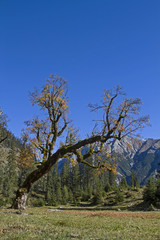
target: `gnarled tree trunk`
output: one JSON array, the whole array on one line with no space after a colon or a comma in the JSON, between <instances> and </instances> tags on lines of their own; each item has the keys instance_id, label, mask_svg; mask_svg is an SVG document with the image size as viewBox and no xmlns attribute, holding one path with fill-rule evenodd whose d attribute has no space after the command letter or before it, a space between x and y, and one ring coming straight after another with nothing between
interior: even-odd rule
<instances>
[{"instance_id":1,"label":"gnarled tree trunk","mask_svg":"<svg viewBox=\"0 0 160 240\"><path fill-rule=\"evenodd\" d=\"M26 208L26 204L29 191L25 188L20 187L17 191L15 200L13 201L12 208L21 210L25 210Z\"/></svg>"},{"instance_id":2,"label":"gnarled tree trunk","mask_svg":"<svg viewBox=\"0 0 160 240\"><path fill-rule=\"evenodd\" d=\"M60 157L61 156L58 150L52 157L49 157L47 161L42 164L39 168L30 173L24 182L18 189L16 193L16 195L15 199L14 199L12 204L12 208L16 209L25 210L26 208L26 204L28 196L29 193L33 184L50 170L50 169L57 161Z\"/></svg>"}]
</instances>

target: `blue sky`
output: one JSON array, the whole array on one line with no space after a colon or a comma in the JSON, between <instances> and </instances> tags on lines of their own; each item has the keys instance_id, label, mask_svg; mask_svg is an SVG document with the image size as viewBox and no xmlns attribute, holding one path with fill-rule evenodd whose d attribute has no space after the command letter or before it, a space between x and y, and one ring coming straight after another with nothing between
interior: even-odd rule
<instances>
[{"instance_id":1,"label":"blue sky","mask_svg":"<svg viewBox=\"0 0 160 240\"><path fill-rule=\"evenodd\" d=\"M108 89L118 84L122 86L128 97L139 97L143 100L142 115L150 115L151 126L144 129L142 133L142 137L160 138L160 13L160 0L155 0L151 1L145 0L51 0L30 0L26 1L20 0L0 0L0 105L2 109L9 117L8 127L16 136L20 136L21 130L24 126L24 121L31 119L35 112L29 100L29 92L33 91L35 86L39 88L43 85L46 78L52 73L56 73L68 80L71 115L75 126L80 129L81 136L83 136L91 129L93 116L87 107L88 103L94 103L99 102L104 88Z\"/></svg>"}]
</instances>

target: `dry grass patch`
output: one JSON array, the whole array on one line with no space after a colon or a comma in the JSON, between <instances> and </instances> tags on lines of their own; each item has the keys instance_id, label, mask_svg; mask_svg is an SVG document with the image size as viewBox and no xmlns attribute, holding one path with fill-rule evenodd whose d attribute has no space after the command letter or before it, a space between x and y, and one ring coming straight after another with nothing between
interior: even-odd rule
<instances>
[{"instance_id":1,"label":"dry grass patch","mask_svg":"<svg viewBox=\"0 0 160 240\"><path fill-rule=\"evenodd\" d=\"M65 210L66 214L76 214L80 215L79 214L91 216L104 216L109 217L126 218L138 218L147 219L145 218L154 219L160 219L160 212L121 212L117 211L119 212L109 211L82 211L74 210L68 211L70 210Z\"/></svg>"}]
</instances>

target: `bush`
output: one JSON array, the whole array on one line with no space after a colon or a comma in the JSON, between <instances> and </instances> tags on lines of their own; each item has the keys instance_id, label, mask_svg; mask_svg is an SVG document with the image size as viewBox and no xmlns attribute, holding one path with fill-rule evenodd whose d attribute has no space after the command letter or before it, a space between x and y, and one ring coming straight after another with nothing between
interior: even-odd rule
<instances>
[{"instance_id":1,"label":"bush","mask_svg":"<svg viewBox=\"0 0 160 240\"><path fill-rule=\"evenodd\" d=\"M31 199L31 205L34 207L40 207L45 205L45 200L42 198L33 198L35 199Z\"/></svg>"},{"instance_id":2,"label":"bush","mask_svg":"<svg viewBox=\"0 0 160 240\"><path fill-rule=\"evenodd\" d=\"M92 202L93 204L98 205L96 204L101 204L102 202L102 191L100 190L98 191L94 194L94 196Z\"/></svg>"},{"instance_id":3,"label":"bush","mask_svg":"<svg viewBox=\"0 0 160 240\"><path fill-rule=\"evenodd\" d=\"M133 193L130 191L129 190L126 194L126 198L130 198L133 197Z\"/></svg>"},{"instance_id":4,"label":"bush","mask_svg":"<svg viewBox=\"0 0 160 240\"><path fill-rule=\"evenodd\" d=\"M7 205L6 204L6 200L4 196L0 196L0 207L3 206Z\"/></svg>"},{"instance_id":5,"label":"bush","mask_svg":"<svg viewBox=\"0 0 160 240\"><path fill-rule=\"evenodd\" d=\"M81 201L89 201L90 197L91 197L89 193L85 192L82 194L82 197Z\"/></svg>"},{"instance_id":6,"label":"bush","mask_svg":"<svg viewBox=\"0 0 160 240\"><path fill-rule=\"evenodd\" d=\"M124 196L122 192L118 191L117 192L115 198L116 203L123 202L124 200Z\"/></svg>"}]
</instances>

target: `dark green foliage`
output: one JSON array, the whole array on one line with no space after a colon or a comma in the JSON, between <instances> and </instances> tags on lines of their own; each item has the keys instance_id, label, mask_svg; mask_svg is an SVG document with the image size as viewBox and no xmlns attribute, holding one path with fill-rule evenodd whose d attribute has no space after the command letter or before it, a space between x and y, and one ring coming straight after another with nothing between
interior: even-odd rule
<instances>
[{"instance_id":1,"label":"dark green foliage","mask_svg":"<svg viewBox=\"0 0 160 240\"><path fill-rule=\"evenodd\" d=\"M140 183L137 177L135 172L133 170L131 173L130 180L130 184L131 188L136 189L134 190L138 190L139 186L140 188Z\"/></svg>"},{"instance_id":2,"label":"dark green foliage","mask_svg":"<svg viewBox=\"0 0 160 240\"><path fill-rule=\"evenodd\" d=\"M159 208L160 206L160 176L156 183L156 187L155 196L156 204Z\"/></svg>"},{"instance_id":3,"label":"dark green foliage","mask_svg":"<svg viewBox=\"0 0 160 240\"><path fill-rule=\"evenodd\" d=\"M17 185L18 179L18 171L16 159L16 153L15 149L9 151L9 152L7 160L7 163L4 169L4 173L5 173L3 180L3 188L2 192L5 197L6 197L8 202L10 202L13 196L15 188L19 185Z\"/></svg>"},{"instance_id":4,"label":"dark green foliage","mask_svg":"<svg viewBox=\"0 0 160 240\"><path fill-rule=\"evenodd\" d=\"M123 176L119 185L119 187L123 189L127 189L128 187L128 185L124 176Z\"/></svg>"},{"instance_id":5,"label":"dark green foliage","mask_svg":"<svg viewBox=\"0 0 160 240\"><path fill-rule=\"evenodd\" d=\"M94 205L97 205L102 203L102 190L103 189L99 188L95 191L94 196L92 202Z\"/></svg>"},{"instance_id":6,"label":"dark green foliage","mask_svg":"<svg viewBox=\"0 0 160 240\"><path fill-rule=\"evenodd\" d=\"M140 188L140 184L138 179L136 179L136 181L135 186L137 190Z\"/></svg>"},{"instance_id":7,"label":"dark green foliage","mask_svg":"<svg viewBox=\"0 0 160 240\"><path fill-rule=\"evenodd\" d=\"M110 192L112 188L111 187L108 181L107 181L106 185L104 190L106 191L104 192Z\"/></svg>"},{"instance_id":8,"label":"dark green foliage","mask_svg":"<svg viewBox=\"0 0 160 240\"><path fill-rule=\"evenodd\" d=\"M82 193L82 197L81 200L84 201L89 201L91 197L91 193L90 195L89 191L84 192Z\"/></svg>"},{"instance_id":9,"label":"dark green foliage","mask_svg":"<svg viewBox=\"0 0 160 240\"><path fill-rule=\"evenodd\" d=\"M47 178L46 181L45 196L46 202L50 205L55 205L55 199L56 195L55 193L55 189L54 185L55 185L54 179L53 168L51 168L51 169L47 175L46 178Z\"/></svg>"},{"instance_id":10,"label":"dark green foliage","mask_svg":"<svg viewBox=\"0 0 160 240\"><path fill-rule=\"evenodd\" d=\"M6 204L6 198L2 195L0 195L0 207L3 206L7 205Z\"/></svg>"},{"instance_id":11,"label":"dark green foliage","mask_svg":"<svg viewBox=\"0 0 160 240\"><path fill-rule=\"evenodd\" d=\"M8 148L9 148L13 149L14 147L17 148L22 148L23 146L23 145L20 139L16 138L13 133L12 133L5 128L6 127L1 127L0 132L0 134L1 138L5 138L7 135L7 137L1 144L1 146Z\"/></svg>"},{"instance_id":12,"label":"dark green foliage","mask_svg":"<svg viewBox=\"0 0 160 240\"><path fill-rule=\"evenodd\" d=\"M131 198L133 194L130 189L126 194L126 198Z\"/></svg>"},{"instance_id":13,"label":"dark green foliage","mask_svg":"<svg viewBox=\"0 0 160 240\"><path fill-rule=\"evenodd\" d=\"M153 178L149 178L146 188L144 191L143 197L144 201L150 204L155 203L155 195L156 191L155 180Z\"/></svg>"},{"instance_id":14,"label":"dark green foliage","mask_svg":"<svg viewBox=\"0 0 160 240\"><path fill-rule=\"evenodd\" d=\"M45 200L42 198L32 198L30 204L32 205L30 206L36 207L40 207L45 205Z\"/></svg>"},{"instance_id":15,"label":"dark green foliage","mask_svg":"<svg viewBox=\"0 0 160 240\"><path fill-rule=\"evenodd\" d=\"M61 179L61 185L63 186L67 186L68 188L71 187L71 172L70 168L71 170L70 166L71 162L67 159L65 161L60 175ZM57 172L58 170L58 165L57 167Z\"/></svg>"},{"instance_id":16,"label":"dark green foliage","mask_svg":"<svg viewBox=\"0 0 160 240\"><path fill-rule=\"evenodd\" d=\"M158 207L159 209L160 207L160 179L159 175L157 180L156 180L153 178L149 178L146 188L144 191L143 196L144 201L150 204L154 204L153 205Z\"/></svg>"},{"instance_id":17,"label":"dark green foliage","mask_svg":"<svg viewBox=\"0 0 160 240\"><path fill-rule=\"evenodd\" d=\"M69 199L69 194L68 189L66 185L64 185L62 189L62 202L63 204L67 204Z\"/></svg>"},{"instance_id":18,"label":"dark green foliage","mask_svg":"<svg viewBox=\"0 0 160 240\"><path fill-rule=\"evenodd\" d=\"M112 189L115 189L116 187L116 175L111 171L109 171L109 183Z\"/></svg>"},{"instance_id":19,"label":"dark green foliage","mask_svg":"<svg viewBox=\"0 0 160 240\"><path fill-rule=\"evenodd\" d=\"M115 203L119 203L124 201L124 197L123 192L122 192L118 190L116 193L115 199Z\"/></svg>"},{"instance_id":20,"label":"dark green foliage","mask_svg":"<svg viewBox=\"0 0 160 240\"><path fill-rule=\"evenodd\" d=\"M56 183L55 187L56 199L58 203L61 203L62 201L62 192L61 185L61 181L60 177L59 177Z\"/></svg>"}]
</instances>

